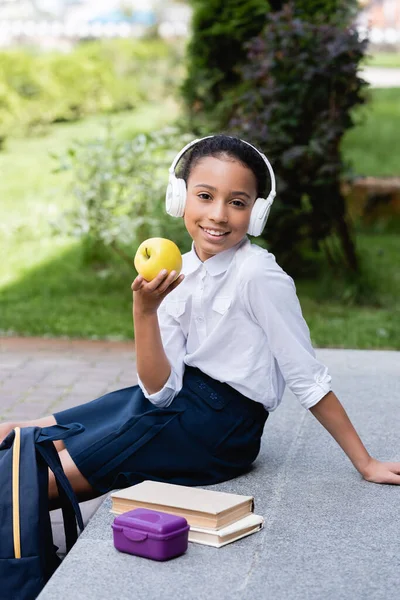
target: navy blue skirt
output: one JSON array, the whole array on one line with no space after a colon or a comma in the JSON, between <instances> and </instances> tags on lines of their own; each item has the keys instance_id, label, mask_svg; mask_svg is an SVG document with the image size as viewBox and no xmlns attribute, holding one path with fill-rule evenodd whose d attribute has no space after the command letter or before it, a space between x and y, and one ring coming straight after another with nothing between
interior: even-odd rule
<instances>
[{"instance_id":1,"label":"navy blue skirt","mask_svg":"<svg viewBox=\"0 0 400 600\"><path fill-rule=\"evenodd\" d=\"M196 368L186 366L182 389L168 408L158 408L147 399L138 385L109 393L95 400L54 414L57 424L80 423L85 427L85 431L64 441L66 447L77 467L95 490L102 493L136 484L146 479L192 486L213 484L233 478L247 471L259 453L261 438L268 413L262 405L247 398L227 384L216 381Z\"/></svg>"}]
</instances>

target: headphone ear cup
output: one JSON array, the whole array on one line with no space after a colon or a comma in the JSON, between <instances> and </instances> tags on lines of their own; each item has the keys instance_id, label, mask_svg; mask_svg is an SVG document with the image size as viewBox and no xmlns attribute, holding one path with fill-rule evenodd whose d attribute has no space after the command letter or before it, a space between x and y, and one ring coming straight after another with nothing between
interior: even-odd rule
<instances>
[{"instance_id":1,"label":"headphone ear cup","mask_svg":"<svg viewBox=\"0 0 400 600\"><path fill-rule=\"evenodd\" d=\"M261 235L267 221L272 203L270 199L257 198L252 209L249 226L247 233L253 236L257 236Z\"/></svg>"},{"instance_id":2,"label":"headphone ear cup","mask_svg":"<svg viewBox=\"0 0 400 600\"><path fill-rule=\"evenodd\" d=\"M180 178L175 178L177 177L173 174L170 175L166 194L166 212L170 215L174 217L183 217L185 208L187 191L186 190L186 184L184 180Z\"/></svg>"}]
</instances>

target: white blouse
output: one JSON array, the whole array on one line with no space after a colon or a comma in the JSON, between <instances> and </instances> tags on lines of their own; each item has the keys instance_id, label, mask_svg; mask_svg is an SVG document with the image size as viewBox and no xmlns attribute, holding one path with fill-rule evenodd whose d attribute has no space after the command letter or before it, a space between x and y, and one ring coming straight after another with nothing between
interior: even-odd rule
<instances>
[{"instance_id":1,"label":"white blouse","mask_svg":"<svg viewBox=\"0 0 400 600\"><path fill-rule=\"evenodd\" d=\"M315 405L331 390L331 378L326 367L317 360L311 343L309 329L303 317L293 280L276 262L274 255L254 244L246 236L239 244L202 262L198 257L194 249L183 255L184 281L163 300L158 310L158 317L163 345L171 366L171 375L160 392L149 395L138 377L138 382L145 396L158 407L168 407L182 387L185 365L196 367L214 379L228 384L250 399L262 403L268 411L274 411L281 402L286 383L306 410Z\"/></svg>"}]
</instances>

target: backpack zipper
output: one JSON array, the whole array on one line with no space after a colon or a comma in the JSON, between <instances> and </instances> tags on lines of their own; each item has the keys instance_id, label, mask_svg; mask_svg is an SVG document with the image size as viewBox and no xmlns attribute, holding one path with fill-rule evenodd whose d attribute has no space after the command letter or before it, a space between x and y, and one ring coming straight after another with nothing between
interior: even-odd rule
<instances>
[{"instance_id":1,"label":"backpack zipper","mask_svg":"<svg viewBox=\"0 0 400 600\"><path fill-rule=\"evenodd\" d=\"M20 435L20 428L15 426L15 436L13 445L12 464L12 497L13 519L13 530L14 552L14 556L17 560L21 558L20 529L19 491L20 461L20 446L21 442Z\"/></svg>"}]
</instances>

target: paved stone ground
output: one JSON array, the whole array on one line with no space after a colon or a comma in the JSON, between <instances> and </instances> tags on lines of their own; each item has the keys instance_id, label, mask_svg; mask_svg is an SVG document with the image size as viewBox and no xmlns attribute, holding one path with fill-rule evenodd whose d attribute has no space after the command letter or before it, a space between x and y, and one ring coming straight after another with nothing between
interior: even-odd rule
<instances>
[{"instance_id":1,"label":"paved stone ground","mask_svg":"<svg viewBox=\"0 0 400 600\"><path fill-rule=\"evenodd\" d=\"M0 338L0 421L24 420L38 418L96 398L110 391L137 384L134 350L134 343L29 338Z\"/></svg>"}]
</instances>

